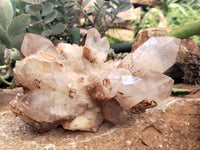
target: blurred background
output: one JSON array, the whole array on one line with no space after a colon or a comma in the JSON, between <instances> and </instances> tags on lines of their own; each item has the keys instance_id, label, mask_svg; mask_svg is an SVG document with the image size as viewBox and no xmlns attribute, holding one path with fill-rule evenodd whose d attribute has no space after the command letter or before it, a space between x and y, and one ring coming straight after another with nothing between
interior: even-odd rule
<instances>
[{"instance_id":1,"label":"blurred background","mask_svg":"<svg viewBox=\"0 0 200 150\"><path fill-rule=\"evenodd\" d=\"M124 12L119 13L118 16L124 19L124 21L115 21L114 27L107 32L106 32L109 39L110 43L116 43L131 42L135 40L135 37L139 31L150 27L158 27L165 28L171 30L172 30L181 26L185 23L198 19L200 15L200 0L130 0L132 7L128 10ZM194 41L199 42L200 40L200 35L196 35L192 37Z\"/></svg>"}]
</instances>

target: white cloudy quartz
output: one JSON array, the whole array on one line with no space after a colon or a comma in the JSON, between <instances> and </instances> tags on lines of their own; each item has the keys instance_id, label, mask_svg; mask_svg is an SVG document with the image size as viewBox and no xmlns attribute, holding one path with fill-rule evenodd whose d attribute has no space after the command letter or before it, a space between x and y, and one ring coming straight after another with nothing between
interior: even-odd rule
<instances>
[{"instance_id":1,"label":"white cloudy quartz","mask_svg":"<svg viewBox=\"0 0 200 150\"><path fill-rule=\"evenodd\" d=\"M105 62L109 48L109 44L106 38L101 38L96 29L89 29L85 46L81 47L77 45L72 45L68 43L59 43L55 48L49 39L33 34L29 33L25 36L22 46L22 52L25 57L22 61L17 61L14 71L16 82L24 88L24 94L19 96L13 101L11 105L13 112L17 114L23 120L38 131L47 131L61 124L65 129L72 130L96 131L104 119L108 120L114 123L124 123L130 115L130 109L139 103L144 100L159 102L169 96L173 85L173 80L162 73L172 66L175 62L179 47L180 40L173 37L152 37L136 50L125 57L118 66L114 63Z\"/></svg>"}]
</instances>

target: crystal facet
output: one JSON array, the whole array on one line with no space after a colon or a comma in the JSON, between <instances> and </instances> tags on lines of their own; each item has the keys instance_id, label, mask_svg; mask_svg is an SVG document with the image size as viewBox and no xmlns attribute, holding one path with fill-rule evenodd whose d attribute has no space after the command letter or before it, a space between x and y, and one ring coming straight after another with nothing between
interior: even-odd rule
<instances>
[{"instance_id":1,"label":"crystal facet","mask_svg":"<svg viewBox=\"0 0 200 150\"><path fill-rule=\"evenodd\" d=\"M114 99L107 101L99 101L99 104L101 108L104 119L105 119L115 124L121 124L125 123L127 119L131 116L131 112L127 109L123 108L125 107L120 106L118 102Z\"/></svg>"},{"instance_id":2,"label":"crystal facet","mask_svg":"<svg viewBox=\"0 0 200 150\"><path fill-rule=\"evenodd\" d=\"M85 44L90 50L91 56L93 56L97 61L97 62L101 61L99 62L104 62L106 60L107 54L109 50L110 46L108 41L106 37L102 37L101 39L101 36L98 31L94 28L92 29L90 29L87 33L87 38Z\"/></svg>"},{"instance_id":3,"label":"crystal facet","mask_svg":"<svg viewBox=\"0 0 200 150\"><path fill-rule=\"evenodd\" d=\"M118 93L116 97L116 99L119 103L122 106L128 109L132 108L135 105L141 101L147 98L145 94L147 91L144 84L143 80L141 78L128 75L124 75L126 76L123 76L123 80L120 86Z\"/></svg>"},{"instance_id":4,"label":"crystal facet","mask_svg":"<svg viewBox=\"0 0 200 150\"><path fill-rule=\"evenodd\" d=\"M24 56L29 56L36 53L41 50L45 52L51 53L52 55L56 55L55 49L53 44L50 40L46 38L35 34L29 33L28 32L24 38L21 48L21 51Z\"/></svg>"},{"instance_id":5,"label":"crystal facet","mask_svg":"<svg viewBox=\"0 0 200 150\"><path fill-rule=\"evenodd\" d=\"M181 40L174 37L152 37L144 43L132 53L131 53L124 58L121 62L118 67L122 68L126 68L130 70L133 75L138 76L142 76L152 71L156 71L162 73L171 67L176 61L177 54L179 49L180 41Z\"/></svg>"},{"instance_id":6,"label":"crystal facet","mask_svg":"<svg viewBox=\"0 0 200 150\"><path fill-rule=\"evenodd\" d=\"M88 88L88 92L90 96L94 99L101 100L109 100L116 96L118 92L119 88L121 85L122 80L122 76L125 74L126 75L131 75L130 71L127 70L122 68L118 69L114 69L106 71L100 76L95 79L87 88Z\"/></svg>"},{"instance_id":7,"label":"crystal facet","mask_svg":"<svg viewBox=\"0 0 200 150\"><path fill-rule=\"evenodd\" d=\"M152 72L142 77L144 78L140 78L132 76L125 76L124 79L126 80L124 83L122 80L122 83L119 89L117 96L115 97L116 99L120 104L122 106L128 109L132 108L134 106L143 100L154 101L158 102L165 99L166 98L170 95L173 84L173 80L169 77L162 74L158 72ZM129 80L128 84L127 84L127 80Z\"/></svg>"}]
</instances>

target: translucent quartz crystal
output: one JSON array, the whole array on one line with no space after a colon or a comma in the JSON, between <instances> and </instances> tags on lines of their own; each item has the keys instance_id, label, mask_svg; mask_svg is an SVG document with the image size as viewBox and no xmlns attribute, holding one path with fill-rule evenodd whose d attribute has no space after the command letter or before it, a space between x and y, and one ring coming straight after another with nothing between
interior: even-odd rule
<instances>
[{"instance_id":1,"label":"translucent quartz crystal","mask_svg":"<svg viewBox=\"0 0 200 150\"><path fill-rule=\"evenodd\" d=\"M40 126L36 127L38 131L45 131L60 124L62 124L64 128L71 130L77 130L96 131L103 120L102 114L99 106L96 105L87 94L86 87L94 77L103 72L103 63L98 61L94 64L83 57L83 50L81 46L64 43L59 43L55 48L50 40L34 34L27 34L22 45L23 49L23 53L26 58L20 61L17 61L14 71L15 78L18 84L24 87L25 93L17 98L13 105L13 110L16 109L21 113L22 119L30 125L35 127L35 122L40 123ZM98 54L97 49L92 49L90 50L96 54ZM98 40L96 42L98 46ZM95 45L95 40L93 44Z\"/></svg>"},{"instance_id":2,"label":"translucent quartz crystal","mask_svg":"<svg viewBox=\"0 0 200 150\"><path fill-rule=\"evenodd\" d=\"M180 40L172 37L159 37L151 38L140 47L133 53L131 53L122 60L120 64L116 63L104 62L106 58L109 48L109 44L106 38L102 38L96 29L90 29L87 36L86 45L82 47L65 43L59 43L55 48L51 41L43 37L29 33L25 37L22 46L22 52L26 59L16 62L14 70L14 75L17 83L24 87L24 94L20 95L13 101L11 106L14 113L18 115L28 124L40 131L46 131L55 127L61 124L65 129L74 130L96 131L101 123L105 119L114 123L124 123L131 114L130 109L139 103L144 100L152 101L153 100L158 102L168 97L170 94L173 83L172 79L162 74L166 70L175 62L179 46Z\"/></svg>"},{"instance_id":3,"label":"translucent quartz crystal","mask_svg":"<svg viewBox=\"0 0 200 150\"><path fill-rule=\"evenodd\" d=\"M104 99L109 99L115 96L118 91L120 85L121 79L121 71L116 69L114 69L109 72L104 73L101 79L100 83L102 86L104 94Z\"/></svg>"},{"instance_id":4,"label":"translucent quartz crystal","mask_svg":"<svg viewBox=\"0 0 200 150\"><path fill-rule=\"evenodd\" d=\"M123 108L125 107L120 106L118 102L113 98L114 99L112 99L108 101L98 101L99 104L101 108L104 119L105 119L115 124L121 124L125 123L127 119L131 116L131 112L127 109Z\"/></svg>"},{"instance_id":5,"label":"translucent quartz crystal","mask_svg":"<svg viewBox=\"0 0 200 150\"><path fill-rule=\"evenodd\" d=\"M101 36L98 31L94 28L90 29L87 33L87 38L85 44L90 50L90 56L94 57L94 59L98 60L95 62L104 62L106 60L108 51L109 51L110 46L108 41L106 37L102 37L101 39Z\"/></svg>"},{"instance_id":6,"label":"translucent quartz crystal","mask_svg":"<svg viewBox=\"0 0 200 150\"><path fill-rule=\"evenodd\" d=\"M112 100L113 96L118 101L121 106L127 109L129 109L144 100L152 101L156 101L158 102L165 99L166 98L170 95L173 84L173 80L169 77L161 73L157 72L151 72L142 77L143 78L132 76L131 74L128 70L119 68L121 69L116 69L110 70L105 73L100 77L99 77L88 86L89 95L94 99L102 101L108 100Z\"/></svg>"},{"instance_id":7,"label":"translucent quartz crystal","mask_svg":"<svg viewBox=\"0 0 200 150\"><path fill-rule=\"evenodd\" d=\"M98 127L102 122L102 114L100 108L96 107L95 109L95 107L92 109L90 109L86 111L81 115L77 117L72 121L68 121L68 122L66 121L62 123L62 125L64 129L75 130L80 129L78 130L91 131L95 131L99 128Z\"/></svg>"},{"instance_id":8,"label":"translucent quartz crystal","mask_svg":"<svg viewBox=\"0 0 200 150\"><path fill-rule=\"evenodd\" d=\"M21 48L21 51L24 56L31 56L29 55L34 54L41 50L45 52L50 53L53 55L57 55L56 54L55 48L52 42L48 39L44 37L34 34L30 33L26 33L26 37L25 35Z\"/></svg>"},{"instance_id":9,"label":"translucent quartz crystal","mask_svg":"<svg viewBox=\"0 0 200 150\"><path fill-rule=\"evenodd\" d=\"M25 94L19 98L19 102L20 110L25 114L36 121L41 122L46 122L51 123L59 121L66 121L70 120L70 122L77 117L83 114L86 110L95 108L99 108L93 104L88 96L85 87L84 89L85 84L84 80L87 80L84 75L75 73L74 71L70 71L70 68L69 68L60 62L57 61L56 58L44 52L41 51L36 54L32 55L21 61L16 63L15 70L14 68L15 77L18 83L27 89ZM94 111L92 113L100 120L102 120L101 113ZM90 122L91 128L96 129L92 126L98 126L96 122ZM84 127L80 128L84 130ZM94 113L99 113L95 115Z\"/></svg>"},{"instance_id":10,"label":"translucent quartz crystal","mask_svg":"<svg viewBox=\"0 0 200 150\"><path fill-rule=\"evenodd\" d=\"M122 68L118 69L114 68L116 69L113 69L106 71L101 75L96 78L87 88L88 88L88 92L93 99L104 100L108 100L116 96L122 81L122 75L126 74L127 75L131 75L130 71Z\"/></svg>"},{"instance_id":11,"label":"translucent quartz crystal","mask_svg":"<svg viewBox=\"0 0 200 150\"><path fill-rule=\"evenodd\" d=\"M158 102L165 99L170 96L174 81L169 77L165 75L158 72L152 72L147 75L146 75L142 78L144 83L147 90L146 96L147 94L147 100L156 100Z\"/></svg>"},{"instance_id":12,"label":"translucent quartz crystal","mask_svg":"<svg viewBox=\"0 0 200 150\"><path fill-rule=\"evenodd\" d=\"M173 80L169 77L158 72L151 72L143 77L143 78L136 77L128 75L122 76L122 81L116 97L115 98L120 104L122 106L128 109L132 108L134 106L143 100L154 101L158 102L170 96L171 91L173 84Z\"/></svg>"},{"instance_id":13,"label":"translucent quartz crystal","mask_svg":"<svg viewBox=\"0 0 200 150\"><path fill-rule=\"evenodd\" d=\"M115 98L119 103L122 107L129 109L133 107L133 106L146 99L146 93L148 92L144 84L144 82L141 78L132 76L130 75L125 75L122 77L122 81L119 89L117 94Z\"/></svg>"},{"instance_id":14,"label":"translucent quartz crystal","mask_svg":"<svg viewBox=\"0 0 200 150\"><path fill-rule=\"evenodd\" d=\"M171 67L176 61L177 54L179 49L180 41L181 40L174 37L152 37L144 43L132 53L131 53L124 58L121 62L118 67L122 68L126 68L130 70L133 75L138 76L142 76L152 71L156 71L162 73Z\"/></svg>"}]
</instances>

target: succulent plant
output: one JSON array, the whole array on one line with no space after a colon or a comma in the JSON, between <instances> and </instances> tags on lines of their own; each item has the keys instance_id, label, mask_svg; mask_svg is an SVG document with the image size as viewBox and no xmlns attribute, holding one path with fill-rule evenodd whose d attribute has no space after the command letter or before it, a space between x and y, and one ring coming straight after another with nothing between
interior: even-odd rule
<instances>
[{"instance_id":1,"label":"succulent plant","mask_svg":"<svg viewBox=\"0 0 200 150\"><path fill-rule=\"evenodd\" d=\"M0 66L1 73L0 77L0 81L6 84L7 85L11 86L13 83L13 69L15 65L15 63L17 60L21 60L23 57L20 52L20 51L15 48L9 49L6 48L5 50L4 57L4 65ZM9 82L5 79L8 79L11 78L11 82Z\"/></svg>"},{"instance_id":2,"label":"succulent plant","mask_svg":"<svg viewBox=\"0 0 200 150\"><path fill-rule=\"evenodd\" d=\"M121 19L123 18L118 18L117 16L119 12L122 12L127 10L131 8L132 6L129 0L111 0L107 1L101 0L97 0L94 4L88 11L84 12L84 9L79 9L81 10L83 14L91 14L91 16L93 16L91 20L89 21L93 27L97 28L101 35L104 35L105 33L108 29L109 28L113 26L113 22L117 19L123 20ZM88 17L87 19L89 20L90 18Z\"/></svg>"},{"instance_id":3,"label":"succulent plant","mask_svg":"<svg viewBox=\"0 0 200 150\"><path fill-rule=\"evenodd\" d=\"M80 30L82 28L88 29L94 27L103 35L107 31L109 27L111 27L113 22L116 18L117 14L122 11L129 9L131 5L128 0L109 0L111 1L97 0L95 2L87 0L16 0L17 6L21 10L18 12L31 14L31 25L28 29L28 32L39 34L47 37L55 43L62 41L66 41L72 43L80 44L80 41L82 36ZM22 6L26 6L24 10Z\"/></svg>"},{"instance_id":4,"label":"succulent plant","mask_svg":"<svg viewBox=\"0 0 200 150\"><path fill-rule=\"evenodd\" d=\"M30 21L30 15L28 14L23 14L13 18L13 16L15 13L15 11L13 11L13 6L10 0L1 0L0 3L0 52L0 85L2 82L8 85L10 85L13 83L6 81L6 79L11 78L11 81L13 77L12 72L13 68L16 60L21 59L22 59L22 56L19 50L21 48L21 44L24 37L24 32L26 29Z\"/></svg>"}]
</instances>

